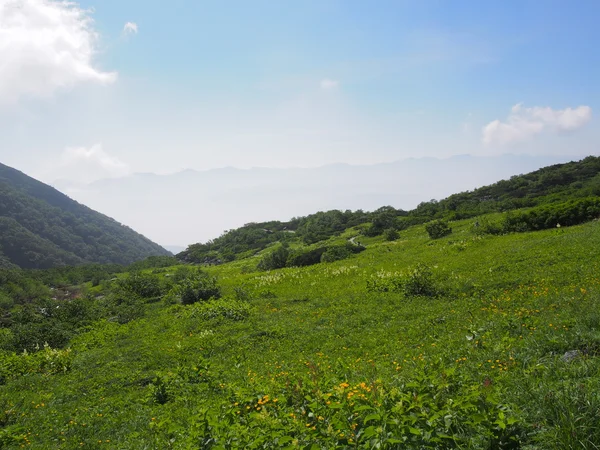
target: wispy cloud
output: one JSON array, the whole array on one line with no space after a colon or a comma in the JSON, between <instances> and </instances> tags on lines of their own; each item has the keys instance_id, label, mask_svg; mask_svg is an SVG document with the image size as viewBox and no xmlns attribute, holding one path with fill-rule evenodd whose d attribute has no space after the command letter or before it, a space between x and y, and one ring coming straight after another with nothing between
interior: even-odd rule
<instances>
[{"instance_id":1,"label":"wispy cloud","mask_svg":"<svg viewBox=\"0 0 600 450\"><path fill-rule=\"evenodd\" d=\"M321 89L326 90L332 90L338 88L340 84L338 80L334 80L327 78L325 78L320 81L320 85Z\"/></svg>"},{"instance_id":2,"label":"wispy cloud","mask_svg":"<svg viewBox=\"0 0 600 450\"><path fill-rule=\"evenodd\" d=\"M138 33L138 25L134 22L128 22L124 25L123 32L123 33L127 35L136 34Z\"/></svg>"},{"instance_id":3,"label":"wispy cloud","mask_svg":"<svg viewBox=\"0 0 600 450\"><path fill-rule=\"evenodd\" d=\"M114 72L104 72L94 67L93 61L98 39L89 11L79 8L75 3L63 1L35 0L0 0L0 59L2 66L0 73L0 103L14 103L22 97L49 97L58 89L68 88L83 82L106 84L114 82L118 75Z\"/></svg>"},{"instance_id":4,"label":"wispy cloud","mask_svg":"<svg viewBox=\"0 0 600 450\"><path fill-rule=\"evenodd\" d=\"M494 120L482 128L482 142L487 145L496 144L507 144L527 140L546 131L565 132L577 130L589 122L592 116L592 108L584 105L574 108L570 107L560 110L555 110L549 107L541 107L537 106L528 108L519 103L512 107L511 112L505 121Z\"/></svg>"}]
</instances>

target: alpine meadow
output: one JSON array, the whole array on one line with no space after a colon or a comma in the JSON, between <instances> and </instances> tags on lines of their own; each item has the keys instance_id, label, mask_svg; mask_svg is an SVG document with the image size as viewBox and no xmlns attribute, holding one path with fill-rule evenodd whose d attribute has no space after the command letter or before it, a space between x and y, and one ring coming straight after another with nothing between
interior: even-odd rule
<instances>
[{"instance_id":1,"label":"alpine meadow","mask_svg":"<svg viewBox=\"0 0 600 450\"><path fill-rule=\"evenodd\" d=\"M600 158L589 157L582 161L552 166L404 212L387 206L371 213L330 211L282 222L247 224L205 244L194 244L176 257L154 256L130 266L88 265L41 270L5 269L1 271L0 448L231 449L411 448L534 449L598 448L600 396L600 222Z\"/></svg>"},{"instance_id":2,"label":"alpine meadow","mask_svg":"<svg viewBox=\"0 0 600 450\"><path fill-rule=\"evenodd\" d=\"M600 450L600 0L295 0L0 0L0 450Z\"/></svg>"}]
</instances>

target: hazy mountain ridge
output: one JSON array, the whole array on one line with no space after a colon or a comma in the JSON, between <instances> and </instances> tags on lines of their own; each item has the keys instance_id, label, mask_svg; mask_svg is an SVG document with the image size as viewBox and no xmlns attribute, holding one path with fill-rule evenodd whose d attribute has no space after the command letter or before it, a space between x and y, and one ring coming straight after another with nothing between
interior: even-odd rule
<instances>
[{"instance_id":1,"label":"hazy mountain ridge","mask_svg":"<svg viewBox=\"0 0 600 450\"><path fill-rule=\"evenodd\" d=\"M60 182L54 184L79 201L106 213L157 241L183 246L217 237L225 230L239 227L246 223L288 219L330 209L374 210L385 204L409 211L423 201L443 198L454 193L474 189L518 174L532 171L548 165L580 159L575 156L540 156L504 155L487 157L466 155L459 155L446 159L428 158L412 158L389 163L366 165L335 164L314 168L287 168L283 169L259 167L248 169L225 168L202 171L188 169L168 175L136 174L125 177L101 180L85 185L77 185Z\"/></svg>"},{"instance_id":2,"label":"hazy mountain ridge","mask_svg":"<svg viewBox=\"0 0 600 450\"><path fill-rule=\"evenodd\" d=\"M111 218L97 212L71 199L57 190L34 179L13 168L0 164L0 262L6 266L7 262L25 268L43 268L64 265L72 265L92 262L127 264L152 255L166 255L170 253L153 242Z\"/></svg>"}]
</instances>

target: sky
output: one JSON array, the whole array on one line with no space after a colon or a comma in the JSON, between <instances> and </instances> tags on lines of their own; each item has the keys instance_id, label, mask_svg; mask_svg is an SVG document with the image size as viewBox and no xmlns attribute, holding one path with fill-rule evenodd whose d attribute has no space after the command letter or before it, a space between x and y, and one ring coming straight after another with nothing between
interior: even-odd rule
<instances>
[{"instance_id":1,"label":"sky","mask_svg":"<svg viewBox=\"0 0 600 450\"><path fill-rule=\"evenodd\" d=\"M459 154L484 155L515 154L546 155L598 154L600 134L595 115L599 104L600 54L599 2L595 0L486 2L455 0L376 0L230 1L170 0L87 0L69 3L51 0L0 0L0 161L46 181L65 180L84 182L142 172L165 174L188 168L200 170L222 167L315 167L332 163L369 164L426 156L445 158Z\"/></svg>"}]
</instances>

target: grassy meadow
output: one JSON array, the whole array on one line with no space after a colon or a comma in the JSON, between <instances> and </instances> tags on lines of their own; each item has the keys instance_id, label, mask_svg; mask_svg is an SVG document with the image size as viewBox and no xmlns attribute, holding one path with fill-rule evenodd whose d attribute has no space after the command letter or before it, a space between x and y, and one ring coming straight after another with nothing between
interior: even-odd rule
<instances>
[{"instance_id":1,"label":"grassy meadow","mask_svg":"<svg viewBox=\"0 0 600 450\"><path fill-rule=\"evenodd\" d=\"M401 231L398 240L386 241L381 237L357 237L366 250L341 261L269 271L256 270L260 255L202 269L217 278L222 297L185 306L166 295L142 302L135 318L124 322L108 317L86 326L66 347L4 356L0 363L0 448L84 449L325 449L329 448L600 449L600 223L494 236L478 234L473 219L452 222L452 234L433 241L420 224ZM86 288L90 299L108 295L116 281ZM166 284L176 271L176 266L146 271ZM342 243L359 233L353 227L330 241Z\"/></svg>"}]
</instances>

